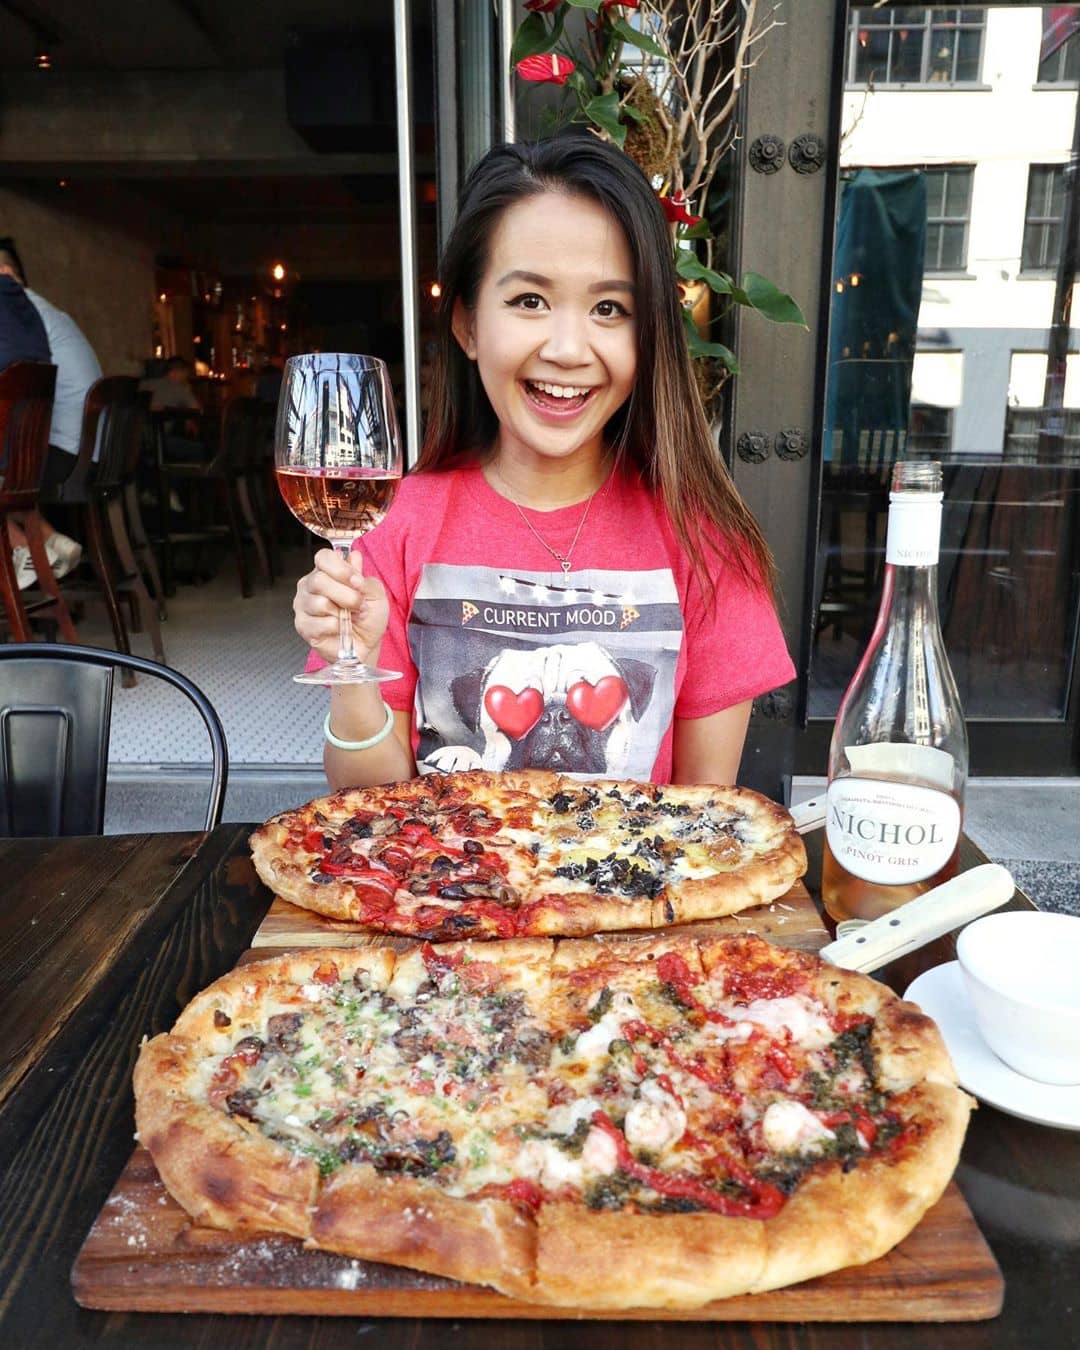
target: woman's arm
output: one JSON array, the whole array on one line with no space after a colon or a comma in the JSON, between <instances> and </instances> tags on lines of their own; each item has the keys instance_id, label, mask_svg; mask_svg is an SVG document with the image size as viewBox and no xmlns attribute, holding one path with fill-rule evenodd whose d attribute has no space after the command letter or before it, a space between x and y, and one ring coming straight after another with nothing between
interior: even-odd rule
<instances>
[{"instance_id":1,"label":"woman's arm","mask_svg":"<svg viewBox=\"0 0 1080 1350\"><path fill-rule=\"evenodd\" d=\"M673 736L673 782L685 784L708 783L723 785L735 785L753 700L747 700L708 716L689 719L675 718Z\"/></svg>"},{"instance_id":2,"label":"woman's arm","mask_svg":"<svg viewBox=\"0 0 1080 1350\"><path fill-rule=\"evenodd\" d=\"M356 552L347 563L328 548L316 554L314 569L299 581L293 604L296 630L327 664L333 661L338 645L339 611L350 610L358 659L378 666L380 648L390 612L385 589L376 577L364 577ZM382 736L388 714L377 684L348 684L331 686L329 725L334 737L345 742L376 742L363 750L345 750L327 741L324 748L324 766L329 784L334 790L403 780L415 776L416 768L411 747L411 712L394 710L391 732Z\"/></svg>"},{"instance_id":3,"label":"woman's arm","mask_svg":"<svg viewBox=\"0 0 1080 1350\"><path fill-rule=\"evenodd\" d=\"M415 776L416 768L411 746L412 713L394 710L393 729L384 739L367 750L351 751L344 750L327 741L324 746L324 768L329 785L334 791L348 787L361 787L404 780ZM330 725L335 736L345 741L363 741L377 734L385 726L386 710L378 692L379 685L359 686L333 687L331 692Z\"/></svg>"}]
</instances>

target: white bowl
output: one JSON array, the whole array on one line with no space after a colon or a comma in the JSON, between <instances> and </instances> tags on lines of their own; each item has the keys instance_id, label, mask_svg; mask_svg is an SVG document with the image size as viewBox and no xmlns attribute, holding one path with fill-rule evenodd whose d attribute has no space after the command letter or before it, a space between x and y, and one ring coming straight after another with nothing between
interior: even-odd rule
<instances>
[{"instance_id":1,"label":"white bowl","mask_svg":"<svg viewBox=\"0 0 1080 1350\"><path fill-rule=\"evenodd\" d=\"M957 937L957 954L980 1034L999 1058L1016 1071L1040 1082L1064 1085L1080 1084L1080 917L1035 911L992 914L969 924Z\"/></svg>"}]
</instances>

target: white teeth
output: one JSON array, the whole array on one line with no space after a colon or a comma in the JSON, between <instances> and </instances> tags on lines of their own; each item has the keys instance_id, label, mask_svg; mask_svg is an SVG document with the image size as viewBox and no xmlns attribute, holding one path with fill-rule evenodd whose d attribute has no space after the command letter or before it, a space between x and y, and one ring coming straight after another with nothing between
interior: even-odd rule
<instances>
[{"instance_id":1,"label":"white teeth","mask_svg":"<svg viewBox=\"0 0 1080 1350\"><path fill-rule=\"evenodd\" d=\"M589 387L580 387L564 386L538 381L529 381L534 387L554 397L567 399L579 397L590 392Z\"/></svg>"}]
</instances>

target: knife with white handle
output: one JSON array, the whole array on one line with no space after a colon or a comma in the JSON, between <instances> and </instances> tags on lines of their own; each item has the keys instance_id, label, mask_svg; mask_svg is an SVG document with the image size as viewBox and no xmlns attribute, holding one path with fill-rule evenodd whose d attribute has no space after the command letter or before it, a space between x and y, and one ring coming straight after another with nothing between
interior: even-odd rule
<instances>
[{"instance_id":1,"label":"knife with white handle","mask_svg":"<svg viewBox=\"0 0 1080 1350\"><path fill-rule=\"evenodd\" d=\"M1015 884L1010 872L1000 864L988 863L973 868L935 887L886 915L853 929L821 949L818 955L833 964L857 972L873 971L1007 902L1014 894Z\"/></svg>"},{"instance_id":2,"label":"knife with white handle","mask_svg":"<svg viewBox=\"0 0 1080 1350\"><path fill-rule=\"evenodd\" d=\"M826 817L826 796L822 794L789 808L796 829L799 834L805 834L824 825Z\"/></svg>"}]
</instances>

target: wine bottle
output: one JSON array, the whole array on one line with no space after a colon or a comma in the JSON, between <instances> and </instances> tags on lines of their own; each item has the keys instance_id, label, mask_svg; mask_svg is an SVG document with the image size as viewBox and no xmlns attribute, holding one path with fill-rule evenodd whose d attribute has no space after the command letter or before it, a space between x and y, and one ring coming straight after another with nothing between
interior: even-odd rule
<instances>
[{"instance_id":1,"label":"wine bottle","mask_svg":"<svg viewBox=\"0 0 1080 1350\"><path fill-rule=\"evenodd\" d=\"M822 895L827 912L838 922L875 919L952 876L956 870L968 760L967 733L955 681L945 651L938 614L937 577L943 493L940 462L906 461L894 465L890 496L883 593L871 639L840 704L829 752Z\"/></svg>"}]
</instances>

